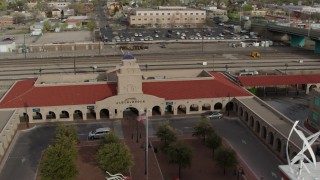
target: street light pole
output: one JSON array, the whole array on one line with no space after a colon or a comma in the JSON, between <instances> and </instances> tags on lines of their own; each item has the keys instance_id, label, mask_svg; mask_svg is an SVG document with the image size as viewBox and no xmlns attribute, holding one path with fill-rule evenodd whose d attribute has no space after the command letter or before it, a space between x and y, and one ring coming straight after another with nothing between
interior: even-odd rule
<instances>
[{"instance_id":1,"label":"street light pole","mask_svg":"<svg viewBox=\"0 0 320 180\"><path fill-rule=\"evenodd\" d=\"M213 68L212 70L214 71L214 54L213 57L212 69Z\"/></svg>"},{"instance_id":2,"label":"street light pole","mask_svg":"<svg viewBox=\"0 0 320 180\"><path fill-rule=\"evenodd\" d=\"M76 59L74 55L74 75L76 75Z\"/></svg>"},{"instance_id":3,"label":"street light pole","mask_svg":"<svg viewBox=\"0 0 320 180\"><path fill-rule=\"evenodd\" d=\"M311 19L312 12L310 12L309 21L308 35L309 39L310 38L310 34L311 26L311 21L310 23Z\"/></svg>"},{"instance_id":4,"label":"street light pole","mask_svg":"<svg viewBox=\"0 0 320 180\"><path fill-rule=\"evenodd\" d=\"M202 53L204 50L203 37L202 35Z\"/></svg>"}]
</instances>

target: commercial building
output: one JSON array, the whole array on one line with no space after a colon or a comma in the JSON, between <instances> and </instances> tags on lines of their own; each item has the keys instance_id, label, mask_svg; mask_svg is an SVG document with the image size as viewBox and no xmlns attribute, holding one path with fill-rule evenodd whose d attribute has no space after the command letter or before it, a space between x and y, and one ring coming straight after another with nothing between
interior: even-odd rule
<instances>
[{"instance_id":1,"label":"commercial building","mask_svg":"<svg viewBox=\"0 0 320 180\"><path fill-rule=\"evenodd\" d=\"M0 27L9 26L13 25L14 23L14 18L11 16L0 16Z\"/></svg>"},{"instance_id":2,"label":"commercial building","mask_svg":"<svg viewBox=\"0 0 320 180\"><path fill-rule=\"evenodd\" d=\"M125 117L128 110L132 110L139 113L148 112L148 116L155 116L193 114L199 114L209 110L226 111L228 106L232 111L233 104L232 99L236 97L251 97L251 94L227 79L223 74L215 72L209 72L202 70L178 70L152 71L142 72L133 55L125 55L121 63L114 69L100 74L58 75L42 75L35 79L25 80L16 82L6 95L0 100L0 109L16 109L22 121L26 120L32 123L59 121L88 120L97 120L105 118L113 119L117 119Z\"/></svg>"},{"instance_id":3,"label":"commercial building","mask_svg":"<svg viewBox=\"0 0 320 180\"><path fill-rule=\"evenodd\" d=\"M138 9L134 10L133 15L130 15L129 19L130 25L135 25L164 26L185 26L183 25L192 26L196 26L200 24L204 24L206 21L206 11L204 10L193 9L185 7L168 6L164 7L165 6L160 6L155 9L148 8L144 9Z\"/></svg>"}]
</instances>

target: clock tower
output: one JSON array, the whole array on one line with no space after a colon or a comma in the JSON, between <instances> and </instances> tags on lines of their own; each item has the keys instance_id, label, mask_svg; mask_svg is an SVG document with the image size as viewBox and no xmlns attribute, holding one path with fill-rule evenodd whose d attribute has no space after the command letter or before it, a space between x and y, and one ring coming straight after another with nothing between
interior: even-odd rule
<instances>
[{"instance_id":1,"label":"clock tower","mask_svg":"<svg viewBox=\"0 0 320 180\"><path fill-rule=\"evenodd\" d=\"M118 87L117 91L118 95L123 94L142 94L142 73L139 66L136 62L136 60L133 56L129 54L125 54L123 57L122 64L118 65L117 69L118 69L117 73L118 81Z\"/></svg>"}]
</instances>

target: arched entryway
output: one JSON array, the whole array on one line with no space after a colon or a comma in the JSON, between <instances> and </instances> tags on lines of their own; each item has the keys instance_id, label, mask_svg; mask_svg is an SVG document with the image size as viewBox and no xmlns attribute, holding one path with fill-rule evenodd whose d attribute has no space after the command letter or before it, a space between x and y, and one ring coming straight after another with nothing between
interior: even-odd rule
<instances>
[{"instance_id":1,"label":"arched entryway","mask_svg":"<svg viewBox=\"0 0 320 180\"><path fill-rule=\"evenodd\" d=\"M268 143L269 145L273 146L274 142L274 136L272 132L269 132L268 135L269 138Z\"/></svg>"},{"instance_id":2,"label":"arched entryway","mask_svg":"<svg viewBox=\"0 0 320 180\"><path fill-rule=\"evenodd\" d=\"M238 113L238 105L239 104L235 103L235 112Z\"/></svg>"},{"instance_id":3,"label":"arched entryway","mask_svg":"<svg viewBox=\"0 0 320 180\"><path fill-rule=\"evenodd\" d=\"M130 107L126 108L123 112L123 118L128 119L132 119L136 120L136 119L139 114L139 112L136 108L132 107Z\"/></svg>"},{"instance_id":4,"label":"arched entryway","mask_svg":"<svg viewBox=\"0 0 320 180\"><path fill-rule=\"evenodd\" d=\"M157 115L161 115L161 110L160 106L154 106L152 109L152 116Z\"/></svg>"},{"instance_id":5,"label":"arched entryway","mask_svg":"<svg viewBox=\"0 0 320 180\"><path fill-rule=\"evenodd\" d=\"M266 127L264 125L262 128L262 138L265 139L266 139L267 135Z\"/></svg>"},{"instance_id":6,"label":"arched entryway","mask_svg":"<svg viewBox=\"0 0 320 180\"><path fill-rule=\"evenodd\" d=\"M60 116L59 114L60 119L65 119L69 118L69 113L66 111L61 111Z\"/></svg>"},{"instance_id":7,"label":"arched entryway","mask_svg":"<svg viewBox=\"0 0 320 180\"><path fill-rule=\"evenodd\" d=\"M280 139L278 137L276 140L276 148L277 152L281 152L281 148L282 144Z\"/></svg>"},{"instance_id":8,"label":"arched entryway","mask_svg":"<svg viewBox=\"0 0 320 180\"><path fill-rule=\"evenodd\" d=\"M254 124L254 119L251 115L250 117L250 126L253 130Z\"/></svg>"},{"instance_id":9,"label":"arched entryway","mask_svg":"<svg viewBox=\"0 0 320 180\"><path fill-rule=\"evenodd\" d=\"M33 115L33 120L42 120L42 114L39 112L34 112Z\"/></svg>"},{"instance_id":10,"label":"arched entryway","mask_svg":"<svg viewBox=\"0 0 320 180\"><path fill-rule=\"evenodd\" d=\"M168 115L172 115L173 113L173 109L172 105L167 105L165 109L165 114Z\"/></svg>"},{"instance_id":11,"label":"arched entryway","mask_svg":"<svg viewBox=\"0 0 320 180\"><path fill-rule=\"evenodd\" d=\"M83 120L83 116L82 111L78 110L75 110L73 116L75 121L76 120Z\"/></svg>"},{"instance_id":12,"label":"arched entryway","mask_svg":"<svg viewBox=\"0 0 320 180\"><path fill-rule=\"evenodd\" d=\"M100 112L100 119L105 118L109 118L109 110L107 109L101 109Z\"/></svg>"},{"instance_id":13,"label":"arched entryway","mask_svg":"<svg viewBox=\"0 0 320 180\"><path fill-rule=\"evenodd\" d=\"M202 111L207 111L211 110L211 105L208 103L204 104L202 106Z\"/></svg>"},{"instance_id":14,"label":"arched entryway","mask_svg":"<svg viewBox=\"0 0 320 180\"><path fill-rule=\"evenodd\" d=\"M233 106L234 106L233 102L228 102L226 105L226 111L232 112L233 110Z\"/></svg>"},{"instance_id":15,"label":"arched entryway","mask_svg":"<svg viewBox=\"0 0 320 180\"><path fill-rule=\"evenodd\" d=\"M186 114L186 106L184 105L179 105L177 109L177 114Z\"/></svg>"},{"instance_id":16,"label":"arched entryway","mask_svg":"<svg viewBox=\"0 0 320 180\"><path fill-rule=\"evenodd\" d=\"M221 110L222 108L222 103L219 102L214 105L214 110Z\"/></svg>"},{"instance_id":17,"label":"arched entryway","mask_svg":"<svg viewBox=\"0 0 320 180\"><path fill-rule=\"evenodd\" d=\"M90 119L96 119L96 113L94 109L88 109L86 114L87 116L88 121Z\"/></svg>"},{"instance_id":18,"label":"arched entryway","mask_svg":"<svg viewBox=\"0 0 320 180\"><path fill-rule=\"evenodd\" d=\"M261 122L257 121L255 127L256 134L257 132L259 135L260 131L260 123Z\"/></svg>"},{"instance_id":19,"label":"arched entryway","mask_svg":"<svg viewBox=\"0 0 320 180\"><path fill-rule=\"evenodd\" d=\"M244 119L247 123L248 121L248 112L245 112L244 115Z\"/></svg>"},{"instance_id":20,"label":"arched entryway","mask_svg":"<svg viewBox=\"0 0 320 180\"><path fill-rule=\"evenodd\" d=\"M199 111L199 106L196 104L192 104L190 107L190 112L194 112Z\"/></svg>"},{"instance_id":21,"label":"arched entryway","mask_svg":"<svg viewBox=\"0 0 320 180\"><path fill-rule=\"evenodd\" d=\"M309 92L311 92L314 88L318 88L317 87L316 85L311 85L309 88Z\"/></svg>"},{"instance_id":22,"label":"arched entryway","mask_svg":"<svg viewBox=\"0 0 320 180\"><path fill-rule=\"evenodd\" d=\"M50 120L55 119L56 119L56 116L54 112L53 111L49 111L47 115L46 113L46 119Z\"/></svg>"}]
</instances>

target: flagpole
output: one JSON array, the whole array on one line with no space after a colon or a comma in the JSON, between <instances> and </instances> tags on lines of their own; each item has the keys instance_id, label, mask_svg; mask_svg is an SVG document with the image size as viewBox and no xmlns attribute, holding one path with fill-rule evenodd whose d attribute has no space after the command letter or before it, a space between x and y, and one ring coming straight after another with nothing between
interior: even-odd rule
<instances>
[{"instance_id":1,"label":"flagpole","mask_svg":"<svg viewBox=\"0 0 320 180\"><path fill-rule=\"evenodd\" d=\"M148 115L146 111L146 138L145 153L145 171L146 179L148 179L148 150L149 146L148 139Z\"/></svg>"}]
</instances>

